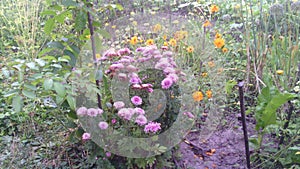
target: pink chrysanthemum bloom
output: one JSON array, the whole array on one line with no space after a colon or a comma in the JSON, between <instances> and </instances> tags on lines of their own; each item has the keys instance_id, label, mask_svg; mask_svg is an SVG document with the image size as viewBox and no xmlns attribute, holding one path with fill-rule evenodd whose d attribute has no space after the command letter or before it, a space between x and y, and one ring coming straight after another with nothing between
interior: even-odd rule
<instances>
[{"instance_id":1,"label":"pink chrysanthemum bloom","mask_svg":"<svg viewBox=\"0 0 300 169\"><path fill-rule=\"evenodd\" d=\"M103 112L103 110L99 108L97 110L99 115L101 115Z\"/></svg>"},{"instance_id":2,"label":"pink chrysanthemum bloom","mask_svg":"<svg viewBox=\"0 0 300 169\"><path fill-rule=\"evenodd\" d=\"M163 72L167 74L174 73L176 72L174 68L168 67L167 67L162 71L165 71Z\"/></svg>"},{"instance_id":3,"label":"pink chrysanthemum bloom","mask_svg":"<svg viewBox=\"0 0 300 169\"><path fill-rule=\"evenodd\" d=\"M161 49L164 50L168 50L168 46L162 46Z\"/></svg>"},{"instance_id":4,"label":"pink chrysanthemum bloom","mask_svg":"<svg viewBox=\"0 0 300 169\"><path fill-rule=\"evenodd\" d=\"M99 123L98 125L100 129L104 130L108 128L108 123L106 122L102 122L104 121L100 122Z\"/></svg>"},{"instance_id":5,"label":"pink chrysanthemum bloom","mask_svg":"<svg viewBox=\"0 0 300 169\"><path fill-rule=\"evenodd\" d=\"M127 79L127 74L123 73L119 73L118 76L119 79L123 81Z\"/></svg>"},{"instance_id":6,"label":"pink chrysanthemum bloom","mask_svg":"<svg viewBox=\"0 0 300 169\"><path fill-rule=\"evenodd\" d=\"M145 50L147 48L145 47L138 47L136 50L136 52L141 52Z\"/></svg>"},{"instance_id":7,"label":"pink chrysanthemum bloom","mask_svg":"<svg viewBox=\"0 0 300 169\"><path fill-rule=\"evenodd\" d=\"M146 88L147 92L152 93L154 91L153 88L147 88L147 90Z\"/></svg>"},{"instance_id":8,"label":"pink chrysanthemum bloom","mask_svg":"<svg viewBox=\"0 0 300 169\"><path fill-rule=\"evenodd\" d=\"M82 116L86 115L87 111L87 108L85 107L79 107L81 108L77 109L77 114L78 116Z\"/></svg>"},{"instance_id":9,"label":"pink chrysanthemum bloom","mask_svg":"<svg viewBox=\"0 0 300 169\"><path fill-rule=\"evenodd\" d=\"M135 122L139 125L142 126L146 124L147 123L147 119L144 115L140 115L136 118Z\"/></svg>"},{"instance_id":10,"label":"pink chrysanthemum bloom","mask_svg":"<svg viewBox=\"0 0 300 169\"><path fill-rule=\"evenodd\" d=\"M126 115L125 114L131 113L129 112L131 111L126 108L121 108L118 112L118 116L122 118Z\"/></svg>"},{"instance_id":11,"label":"pink chrysanthemum bloom","mask_svg":"<svg viewBox=\"0 0 300 169\"><path fill-rule=\"evenodd\" d=\"M128 48L125 48L118 50L118 54L121 56L122 55L130 54L130 49Z\"/></svg>"},{"instance_id":12,"label":"pink chrysanthemum bloom","mask_svg":"<svg viewBox=\"0 0 300 169\"><path fill-rule=\"evenodd\" d=\"M111 157L111 153L109 152L104 153L106 154L106 157Z\"/></svg>"},{"instance_id":13,"label":"pink chrysanthemum bloom","mask_svg":"<svg viewBox=\"0 0 300 169\"><path fill-rule=\"evenodd\" d=\"M126 111L123 117L125 120L131 120L131 119L134 114L134 112L132 108L128 108L128 111Z\"/></svg>"},{"instance_id":14,"label":"pink chrysanthemum bloom","mask_svg":"<svg viewBox=\"0 0 300 169\"><path fill-rule=\"evenodd\" d=\"M123 58L119 60L118 63L126 64L127 63L131 63L131 61L129 59Z\"/></svg>"},{"instance_id":15,"label":"pink chrysanthemum bloom","mask_svg":"<svg viewBox=\"0 0 300 169\"><path fill-rule=\"evenodd\" d=\"M179 77L176 75L178 74L172 73L166 76L171 79L172 79L173 83L176 83L178 81Z\"/></svg>"},{"instance_id":16,"label":"pink chrysanthemum bloom","mask_svg":"<svg viewBox=\"0 0 300 169\"><path fill-rule=\"evenodd\" d=\"M138 106L136 105L141 105L142 103L142 98L138 96L134 96L131 98L131 102L135 105Z\"/></svg>"},{"instance_id":17,"label":"pink chrysanthemum bloom","mask_svg":"<svg viewBox=\"0 0 300 169\"><path fill-rule=\"evenodd\" d=\"M162 58L162 55L160 54L156 55L153 56L155 57L153 58L158 59Z\"/></svg>"},{"instance_id":18,"label":"pink chrysanthemum bloom","mask_svg":"<svg viewBox=\"0 0 300 169\"><path fill-rule=\"evenodd\" d=\"M118 121L116 119L112 119L111 122L113 124L114 124Z\"/></svg>"},{"instance_id":19,"label":"pink chrysanthemum bloom","mask_svg":"<svg viewBox=\"0 0 300 169\"><path fill-rule=\"evenodd\" d=\"M118 56L120 55L114 50L116 49L110 49L108 50L105 52L104 52L103 56L111 57Z\"/></svg>"},{"instance_id":20,"label":"pink chrysanthemum bloom","mask_svg":"<svg viewBox=\"0 0 300 169\"><path fill-rule=\"evenodd\" d=\"M158 69L164 70L166 68L170 66L169 62L167 61L163 61L165 60L161 61L160 61L156 63L155 68Z\"/></svg>"},{"instance_id":21,"label":"pink chrysanthemum bloom","mask_svg":"<svg viewBox=\"0 0 300 169\"><path fill-rule=\"evenodd\" d=\"M137 69L136 67L132 65L128 65L126 68L126 70L130 72L134 72L138 71L138 67Z\"/></svg>"},{"instance_id":22,"label":"pink chrysanthemum bloom","mask_svg":"<svg viewBox=\"0 0 300 169\"><path fill-rule=\"evenodd\" d=\"M121 63L114 63L116 64L112 64L109 68L110 70L123 69L124 67L125 66Z\"/></svg>"},{"instance_id":23,"label":"pink chrysanthemum bloom","mask_svg":"<svg viewBox=\"0 0 300 169\"><path fill-rule=\"evenodd\" d=\"M142 108L138 108L138 107L134 109L135 114L142 115L146 114L145 113L145 112Z\"/></svg>"},{"instance_id":24,"label":"pink chrysanthemum bloom","mask_svg":"<svg viewBox=\"0 0 300 169\"><path fill-rule=\"evenodd\" d=\"M120 109L124 107L125 106L124 102L120 101L118 101L113 104L113 105L116 109Z\"/></svg>"},{"instance_id":25,"label":"pink chrysanthemum bloom","mask_svg":"<svg viewBox=\"0 0 300 169\"><path fill-rule=\"evenodd\" d=\"M171 51L165 51L163 54L163 56L171 57L173 54Z\"/></svg>"},{"instance_id":26,"label":"pink chrysanthemum bloom","mask_svg":"<svg viewBox=\"0 0 300 169\"><path fill-rule=\"evenodd\" d=\"M89 108L87 111L87 115L92 117L96 117L98 114L98 110L94 108Z\"/></svg>"},{"instance_id":27,"label":"pink chrysanthemum bloom","mask_svg":"<svg viewBox=\"0 0 300 169\"><path fill-rule=\"evenodd\" d=\"M82 139L85 140L89 140L91 137L90 133L85 133L82 135Z\"/></svg>"},{"instance_id":28,"label":"pink chrysanthemum bloom","mask_svg":"<svg viewBox=\"0 0 300 169\"><path fill-rule=\"evenodd\" d=\"M133 77L130 79L130 83L133 84L138 84L142 82L140 78L136 77Z\"/></svg>"},{"instance_id":29,"label":"pink chrysanthemum bloom","mask_svg":"<svg viewBox=\"0 0 300 169\"><path fill-rule=\"evenodd\" d=\"M173 83L173 80L170 78L168 77L164 79L161 83L163 89L167 89L171 87Z\"/></svg>"},{"instance_id":30,"label":"pink chrysanthemum bloom","mask_svg":"<svg viewBox=\"0 0 300 169\"><path fill-rule=\"evenodd\" d=\"M187 116L189 118L193 119L194 117L194 115L190 112L184 112L183 114Z\"/></svg>"},{"instance_id":31,"label":"pink chrysanthemum bloom","mask_svg":"<svg viewBox=\"0 0 300 169\"><path fill-rule=\"evenodd\" d=\"M150 132L155 133L159 130L161 129L161 124L156 122L150 122L145 126L144 131L145 133L149 133Z\"/></svg>"}]
</instances>

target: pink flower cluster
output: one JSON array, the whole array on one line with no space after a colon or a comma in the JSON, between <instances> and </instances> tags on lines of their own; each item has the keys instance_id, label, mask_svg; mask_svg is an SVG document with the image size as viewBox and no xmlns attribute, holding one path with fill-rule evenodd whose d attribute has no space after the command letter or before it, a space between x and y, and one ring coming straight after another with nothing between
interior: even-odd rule
<instances>
[{"instance_id":1,"label":"pink flower cluster","mask_svg":"<svg viewBox=\"0 0 300 169\"><path fill-rule=\"evenodd\" d=\"M78 116L82 116L86 115L91 117L95 117L99 114L100 116L103 112L103 110L98 108L99 109L94 108L91 108L87 109L86 107L81 107L76 110L78 111L76 111Z\"/></svg>"},{"instance_id":2,"label":"pink flower cluster","mask_svg":"<svg viewBox=\"0 0 300 169\"><path fill-rule=\"evenodd\" d=\"M146 124L147 122L147 118L145 116L145 112L142 108L138 108L139 107L135 108L121 108L118 112L118 116L123 119L129 121L129 120L133 120L133 117L135 117L135 123L136 123L141 126Z\"/></svg>"},{"instance_id":3,"label":"pink flower cluster","mask_svg":"<svg viewBox=\"0 0 300 169\"><path fill-rule=\"evenodd\" d=\"M156 122L149 122L146 126L145 124L144 132L147 133L151 133L149 132L154 133L155 133L159 130L161 129L161 124Z\"/></svg>"}]
</instances>

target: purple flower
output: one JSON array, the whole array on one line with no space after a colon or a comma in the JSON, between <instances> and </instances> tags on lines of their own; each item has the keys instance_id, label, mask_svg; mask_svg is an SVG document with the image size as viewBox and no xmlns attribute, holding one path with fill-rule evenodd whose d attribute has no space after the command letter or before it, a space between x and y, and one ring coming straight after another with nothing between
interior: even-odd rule
<instances>
[{"instance_id":1,"label":"purple flower","mask_svg":"<svg viewBox=\"0 0 300 169\"><path fill-rule=\"evenodd\" d=\"M119 56L119 54L114 50L116 49L111 49L107 50L106 52L104 52L103 56L114 57L115 56Z\"/></svg>"},{"instance_id":2,"label":"purple flower","mask_svg":"<svg viewBox=\"0 0 300 169\"><path fill-rule=\"evenodd\" d=\"M168 61L159 61L155 66L156 69L162 69L162 70L168 67L169 67L170 63L169 65Z\"/></svg>"},{"instance_id":3,"label":"purple flower","mask_svg":"<svg viewBox=\"0 0 300 169\"><path fill-rule=\"evenodd\" d=\"M168 67L167 67L162 71L165 71L163 72L167 74L174 73L176 72L174 68Z\"/></svg>"},{"instance_id":4,"label":"purple flower","mask_svg":"<svg viewBox=\"0 0 300 169\"><path fill-rule=\"evenodd\" d=\"M134 112L139 115L144 115L145 113L145 112L142 108L138 108L138 107L134 109Z\"/></svg>"},{"instance_id":5,"label":"purple flower","mask_svg":"<svg viewBox=\"0 0 300 169\"><path fill-rule=\"evenodd\" d=\"M112 119L111 122L113 124L114 124L118 121L116 119Z\"/></svg>"},{"instance_id":6,"label":"purple flower","mask_svg":"<svg viewBox=\"0 0 300 169\"><path fill-rule=\"evenodd\" d=\"M145 126L144 131L145 133L149 133L150 132L154 133L161 129L161 124L156 122L150 122Z\"/></svg>"},{"instance_id":7,"label":"purple flower","mask_svg":"<svg viewBox=\"0 0 300 169\"><path fill-rule=\"evenodd\" d=\"M171 79L172 79L172 80L175 84L177 82L179 78L178 78L177 74L172 73L167 76L167 77Z\"/></svg>"},{"instance_id":8,"label":"purple flower","mask_svg":"<svg viewBox=\"0 0 300 169\"><path fill-rule=\"evenodd\" d=\"M136 105L141 105L142 103L142 98L138 96L134 96L131 98L131 102L135 105L138 106Z\"/></svg>"},{"instance_id":9,"label":"purple flower","mask_svg":"<svg viewBox=\"0 0 300 169\"><path fill-rule=\"evenodd\" d=\"M120 101L118 101L113 104L113 105L116 109L120 109L124 107L125 106L124 102Z\"/></svg>"},{"instance_id":10,"label":"purple flower","mask_svg":"<svg viewBox=\"0 0 300 169\"><path fill-rule=\"evenodd\" d=\"M101 130L104 130L108 128L108 123L107 122L103 122L103 121L98 124L98 125Z\"/></svg>"},{"instance_id":11,"label":"purple flower","mask_svg":"<svg viewBox=\"0 0 300 169\"><path fill-rule=\"evenodd\" d=\"M131 54L130 53L130 49L128 48L125 48L118 50L118 54L121 55Z\"/></svg>"},{"instance_id":12,"label":"purple flower","mask_svg":"<svg viewBox=\"0 0 300 169\"><path fill-rule=\"evenodd\" d=\"M136 67L132 65L129 65L125 68L130 72L134 72L138 70L138 68L136 68Z\"/></svg>"},{"instance_id":13,"label":"purple flower","mask_svg":"<svg viewBox=\"0 0 300 169\"><path fill-rule=\"evenodd\" d=\"M140 115L136 118L135 122L139 125L142 126L146 124L147 122L147 120L145 116L144 115Z\"/></svg>"},{"instance_id":14,"label":"purple flower","mask_svg":"<svg viewBox=\"0 0 300 169\"><path fill-rule=\"evenodd\" d=\"M122 118L127 114L131 113L130 112L127 108L121 108L118 112L118 116Z\"/></svg>"},{"instance_id":15,"label":"purple flower","mask_svg":"<svg viewBox=\"0 0 300 169\"><path fill-rule=\"evenodd\" d=\"M127 79L127 74L123 73L119 73L118 76L119 79L123 81Z\"/></svg>"},{"instance_id":16,"label":"purple flower","mask_svg":"<svg viewBox=\"0 0 300 169\"><path fill-rule=\"evenodd\" d=\"M161 83L163 89L167 89L171 87L173 83L173 80L170 78L168 77L164 79Z\"/></svg>"},{"instance_id":17,"label":"purple flower","mask_svg":"<svg viewBox=\"0 0 300 169\"><path fill-rule=\"evenodd\" d=\"M90 133L85 133L82 135L82 139L85 140L89 140L91 136Z\"/></svg>"},{"instance_id":18,"label":"purple flower","mask_svg":"<svg viewBox=\"0 0 300 169\"><path fill-rule=\"evenodd\" d=\"M93 117L97 116L98 112L98 110L94 108L89 108L87 111L87 115Z\"/></svg>"},{"instance_id":19,"label":"purple flower","mask_svg":"<svg viewBox=\"0 0 300 169\"><path fill-rule=\"evenodd\" d=\"M109 152L104 153L106 154L106 157L111 157L111 153Z\"/></svg>"},{"instance_id":20,"label":"purple flower","mask_svg":"<svg viewBox=\"0 0 300 169\"><path fill-rule=\"evenodd\" d=\"M109 68L110 70L123 69L124 67L125 66L121 63L114 63L116 64L112 64Z\"/></svg>"},{"instance_id":21,"label":"purple flower","mask_svg":"<svg viewBox=\"0 0 300 169\"><path fill-rule=\"evenodd\" d=\"M171 57L173 54L171 51L165 51L163 54L163 56Z\"/></svg>"},{"instance_id":22,"label":"purple flower","mask_svg":"<svg viewBox=\"0 0 300 169\"><path fill-rule=\"evenodd\" d=\"M133 77L130 79L130 83L133 84L138 84L142 82L140 78L138 77Z\"/></svg>"},{"instance_id":23,"label":"purple flower","mask_svg":"<svg viewBox=\"0 0 300 169\"><path fill-rule=\"evenodd\" d=\"M86 115L87 111L87 108L85 107L79 107L81 108L77 109L77 114L78 116L82 116Z\"/></svg>"},{"instance_id":24,"label":"purple flower","mask_svg":"<svg viewBox=\"0 0 300 169\"><path fill-rule=\"evenodd\" d=\"M97 110L99 115L100 113L100 116L103 112L103 110L99 108Z\"/></svg>"}]
</instances>

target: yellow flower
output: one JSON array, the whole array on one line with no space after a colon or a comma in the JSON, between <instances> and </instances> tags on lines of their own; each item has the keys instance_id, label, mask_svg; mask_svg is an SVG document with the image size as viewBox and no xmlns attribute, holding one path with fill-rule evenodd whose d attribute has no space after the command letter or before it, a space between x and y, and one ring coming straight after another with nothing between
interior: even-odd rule
<instances>
[{"instance_id":1,"label":"yellow flower","mask_svg":"<svg viewBox=\"0 0 300 169\"><path fill-rule=\"evenodd\" d=\"M206 72L204 72L200 75L203 77L207 77L208 75L208 73Z\"/></svg>"},{"instance_id":2,"label":"yellow flower","mask_svg":"<svg viewBox=\"0 0 300 169\"><path fill-rule=\"evenodd\" d=\"M197 91L195 92L194 92L192 96L193 96L194 101L198 101L198 102L202 100L203 100L203 93L201 91Z\"/></svg>"},{"instance_id":3,"label":"yellow flower","mask_svg":"<svg viewBox=\"0 0 300 169\"><path fill-rule=\"evenodd\" d=\"M96 58L99 59L100 59L101 55L100 54L96 54Z\"/></svg>"},{"instance_id":4,"label":"yellow flower","mask_svg":"<svg viewBox=\"0 0 300 169\"><path fill-rule=\"evenodd\" d=\"M164 42L163 45L164 46L168 46L168 42Z\"/></svg>"},{"instance_id":5,"label":"yellow flower","mask_svg":"<svg viewBox=\"0 0 300 169\"><path fill-rule=\"evenodd\" d=\"M152 27L154 28L152 28L154 33L156 33L160 31L161 31L162 27L160 24L157 24Z\"/></svg>"},{"instance_id":6,"label":"yellow flower","mask_svg":"<svg viewBox=\"0 0 300 169\"><path fill-rule=\"evenodd\" d=\"M105 23L105 26L109 26L109 23Z\"/></svg>"},{"instance_id":7,"label":"yellow flower","mask_svg":"<svg viewBox=\"0 0 300 169\"><path fill-rule=\"evenodd\" d=\"M223 36L219 33L216 33L215 38L221 38Z\"/></svg>"},{"instance_id":8,"label":"yellow flower","mask_svg":"<svg viewBox=\"0 0 300 169\"><path fill-rule=\"evenodd\" d=\"M171 38L173 39L170 39L169 44L172 46L176 46L177 43L175 39Z\"/></svg>"},{"instance_id":9,"label":"yellow flower","mask_svg":"<svg viewBox=\"0 0 300 169\"><path fill-rule=\"evenodd\" d=\"M181 40L188 36L188 32L186 31L176 31L174 35L174 39L179 40Z\"/></svg>"},{"instance_id":10,"label":"yellow flower","mask_svg":"<svg viewBox=\"0 0 300 169\"><path fill-rule=\"evenodd\" d=\"M153 39L149 39L146 41L146 45L153 45L154 44L154 40Z\"/></svg>"},{"instance_id":11,"label":"yellow flower","mask_svg":"<svg viewBox=\"0 0 300 169\"><path fill-rule=\"evenodd\" d=\"M134 26L137 26L137 21L132 21L132 25Z\"/></svg>"},{"instance_id":12,"label":"yellow flower","mask_svg":"<svg viewBox=\"0 0 300 169\"><path fill-rule=\"evenodd\" d=\"M138 38L135 36L131 38L130 43L132 45L136 45L138 42Z\"/></svg>"},{"instance_id":13,"label":"yellow flower","mask_svg":"<svg viewBox=\"0 0 300 169\"><path fill-rule=\"evenodd\" d=\"M277 75L283 75L284 73L284 71L282 70L278 70L276 71Z\"/></svg>"},{"instance_id":14,"label":"yellow flower","mask_svg":"<svg viewBox=\"0 0 300 169\"><path fill-rule=\"evenodd\" d=\"M193 46L188 46L190 47L186 47L188 48L186 49L188 53L193 53L194 51L194 50Z\"/></svg>"},{"instance_id":15,"label":"yellow flower","mask_svg":"<svg viewBox=\"0 0 300 169\"><path fill-rule=\"evenodd\" d=\"M225 46L223 49L222 47L222 52L224 53L228 52L228 50Z\"/></svg>"},{"instance_id":16,"label":"yellow flower","mask_svg":"<svg viewBox=\"0 0 300 169\"><path fill-rule=\"evenodd\" d=\"M240 4L238 4L234 6L235 9L239 9L240 8Z\"/></svg>"},{"instance_id":17,"label":"yellow flower","mask_svg":"<svg viewBox=\"0 0 300 169\"><path fill-rule=\"evenodd\" d=\"M214 45L218 48L222 48L225 44L225 40L221 38L218 38L214 40Z\"/></svg>"},{"instance_id":18,"label":"yellow flower","mask_svg":"<svg viewBox=\"0 0 300 169\"><path fill-rule=\"evenodd\" d=\"M206 95L209 99L212 98L212 91L211 90L207 90L206 93Z\"/></svg>"},{"instance_id":19,"label":"yellow flower","mask_svg":"<svg viewBox=\"0 0 300 169\"><path fill-rule=\"evenodd\" d=\"M90 39L91 35L86 35L85 37L88 39Z\"/></svg>"},{"instance_id":20,"label":"yellow flower","mask_svg":"<svg viewBox=\"0 0 300 169\"><path fill-rule=\"evenodd\" d=\"M113 24L112 29L115 29L116 27L116 25L114 25Z\"/></svg>"},{"instance_id":21,"label":"yellow flower","mask_svg":"<svg viewBox=\"0 0 300 169\"><path fill-rule=\"evenodd\" d=\"M212 61L210 61L209 60L208 65L210 68L215 66L215 63Z\"/></svg>"},{"instance_id":22,"label":"yellow flower","mask_svg":"<svg viewBox=\"0 0 300 169\"><path fill-rule=\"evenodd\" d=\"M218 12L219 11L219 7L216 5L212 5L210 8L211 13Z\"/></svg>"},{"instance_id":23,"label":"yellow flower","mask_svg":"<svg viewBox=\"0 0 300 169\"><path fill-rule=\"evenodd\" d=\"M207 27L211 26L211 24L209 20L206 20L203 25L203 27Z\"/></svg>"},{"instance_id":24,"label":"yellow flower","mask_svg":"<svg viewBox=\"0 0 300 169\"><path fill-rule=\"evenodd\" d=\"M167 35L163 35L163 40L166 40L167 39Z\"/></svg>"}]
</instances>

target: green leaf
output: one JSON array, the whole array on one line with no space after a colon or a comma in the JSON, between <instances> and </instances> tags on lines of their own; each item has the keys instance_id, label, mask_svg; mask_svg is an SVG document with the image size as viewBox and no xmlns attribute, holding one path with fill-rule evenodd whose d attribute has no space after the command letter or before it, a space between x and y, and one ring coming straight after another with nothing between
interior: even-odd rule
<instances>
[{"instance_id":1,"label":"green leaf","mask_svg":"<svg viewBox=\"0 0 300 169\"><path fill-rule=\"evenodd\" d=\"M237 85L237 82L233 80L230 80L226 82L225 89L227 94L230 95L234 86Z\"/></svg>"},{"instance_id":2,"label":"green leaf","mask_svg":"<svg viewBox=\"0 0 300 169\"><path fill-rule=\"evenodd\" d=\"M30 63L26 63L26 66L31 69L34 70L38 70L38 68L35 63L36 62L28 62Z\"/></svg>"},{"instance_id":3,"label":"green leaf","mask_svg":"<svg viewBox=\"0 0 300 169\"><path fill-rule=\"evenodd\" d=\"M3 97L8 97L14 95L20 91L16 89L13 90L11 90L4 94Z\"/></svg>"},{"instance_id":4,"label":"green leaf","mask_svg":"<svg viewBox=\"0 0 300 169\"><path fill-rule=\"evenodd\" d=\"M46 65L46 62L44 60L40 59L35 59L35 63L36 61L39 65L40 66L42 67Z\"/></svg>"},{"instance_id":5,"label":"green leaf","mask_svg":"<svg viewBox=\"0 0 300 169\"><path fill-rule=\"evenodd\" d=\"M47 43L48 47L53 48L57 48L62 50L66 47L60 42L52 41L54 42L51 42Z\"/></svg>"},{"instance_id":6,"label":"green leaf","mask_svg":"<svg viewBox=\"0 0 300 169\"><path fill-rule=\"evenodd\" d=\"M84 29L86 27L87 19L87 14L85 12L81 11L76 15L75 22L75 29L76 31L80 31Z\"/></svg>"},{"instance_id":7,"label":"green leaf","mask_svg":"<svg viewBox=\"0 0 300 169\"><path fill-rule=\"evenodd\" d=\"M46 10L40 13L41 16L47 15L51 15L55 16L56 14L56 12L54 11L48 10Z\"/></svg>"},{"instance_id":8,"label":"green leaf","mask_svg":"<svg viewBox=\"0 0 300 169\"><path fill-rule=\"evenodd\" d=\"M51 18L47 20L44 27L44 32L49 35L51 33L55 26L55 19L53 18Z\"/></svg>"},{"instance_id":9,"label":"green leaf","mask_svg":"<svg viewBox=\"0 0 300 169\"><path fill-rule=\"evenodd\" d=\"M62 3L62 5L69 7L72 6L77 6L78 5L75 1L71 0L63 0Z\"/></svg>"},{"instance_id":10,"label":"green leaf","mask_svg":"<svg viewBox=\"0 0 300 169\"><path fill-rule=\"evenodd\" d=\"M56 97L56 102L59 106L60 105L64 102L64 98L59 96L58 94Z\"/></svg>"},{"instance_id":11,"label":"green leaf","mask_svg":"<svg viewBox=\"0 0 300 169\"><path fill-rule=\"evenodd\" d=\"M63 24L66 18L70 13L71 15L70 11L65 11L60 14L54 17L56 21L57 21L62 24Z\"/></svg>"},{"instance_id":12,"label":"green leaf","mask_svg":"<svg viewBox=\"0 0 300 169\"><path fill-rule=\"evenodd\" d=\"M26 89L22 90L22 94L27 97L33 99L37 96L36 95L33 91L25 90Z\"/></svg>"},{"instance_id":13,"label":"green leaf","mask_svg":"<svg viewBox=\"0 0 300 169\"><path fill-rule=\"evenodd\" d=\"M54 88L55 90L58 95L59 96L63 98L64 96L65 98L66 92L64 85L58 82L54 82Z\"/></svg>"},{"instance_id":14,"label":"green leaf","mask_svg":"<svg viewBox=\"0 0 300 169\"><path fill-rule=\"evenodd\" d=\"M35 91L37 90L37 87L34 85L26 83L25 85L24 83L24 87L26 87L28 89Z\"/></svg>"},{"instance_id":15,"label":"green leaf","mask_svg":"<svg viewBox=\"0 0 300 169\"><path fill-rule=\"evenodd\" d=\"M67 116L71 118L72 119L76 119L74 120L78 119L77 115L75 111L71 111L66 115L69 115Z\"/></svg>"},{"instance_id":16,"label":"green leaf","mask_svg":"<svg viewBox=\"0 0 300 169\"><path fill-rule=\"evenodd\" d=\"M53 80L51 79L45 79L44 82L43 86L45 90L49 90L52 89L53 84Z\"/></svg>"},{"instance_id":17,"label":"green leaf","mask_svg":"<svg viewBox=\"0 0 300 169\"><path fill-rule=\"evenodd\" d=\"M75 98L70 95L67 96L67 101L72 111L73 109L75 112L76 107L76 103Z\"/></svg>"},{"instance_id":18,"label":"green leaf","mask_svg":"<svg viewBox=\"0 0 300 169\"><path fill-rule=\"evenodd\" d=\"M16 112L20 112L22 110L23 104L23 100L21 96L19 95L18 95L14 97L12 103L12 105L14 109Z\"/></svg>"}]
</instances>

